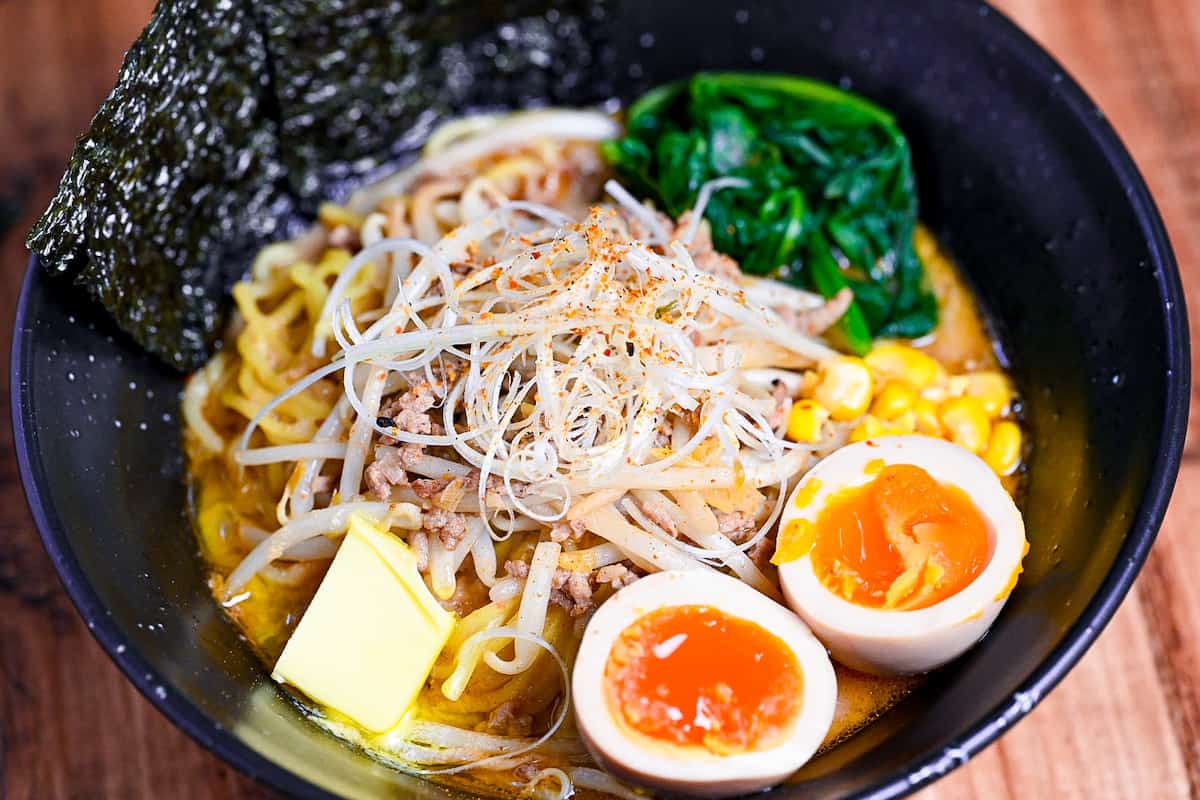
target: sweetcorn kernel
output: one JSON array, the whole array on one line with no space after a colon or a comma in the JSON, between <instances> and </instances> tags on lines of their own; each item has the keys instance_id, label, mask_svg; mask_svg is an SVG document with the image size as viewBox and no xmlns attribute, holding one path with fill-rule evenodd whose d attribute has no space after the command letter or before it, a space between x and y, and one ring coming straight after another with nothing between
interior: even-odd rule
<instances>
[{"instance_id":1,"label":"sweetcorn kernel","mask_svg":"<svg viewBox=\"0 0 1200 800\"><path fill-rule=\"evenodd\" d=\"M994 419L1007 412L1013 393L1008 380L1002 373L993 371L982 371L967 375L966 394L979 400L987 414Z\"/></svg>"},{"instance_id":2,"label":"sweetcorn kernel","mask_svg":"<svg viewBox=\"0 0 1200 800\"><path fill-rule=\"evenodd\" d=\"M939 404L943 402L951 396L948 391L946 382L932 385L921 390L920 395L923 398L930 401L935 404Z\"/></svg>"},{"instance_id":3,"label":"sweetcorn kernel","mask_svg":"<svg viewBox=\"0 0 1200 800\"><path fill-rule=\"evenodd\" d=\"M866 415L854 428L849 435L850 442L857 442L875 438L879 438L887 434L887 430L882 421L872 415Z\"/></svg>"},{"instance_id":4,"label":"sweetcorn kernel","mask_svg":"<svg viewBox=\"0 0 1200 800\"><path fill-rule=\"evenodd\" d=\"M798 442L814 443L820 441L822 426L830 416L830 411L814 400L800 400L793 404L788 416L787 425L787 435L789 439Z\"/></svg>"},{"instance_id":5,"label":"sweetcorn kernel","mask_svg":"<svg viewBox=\"0 0 1200 800\"><path fill-rule=\"evenodd\" d=\"M862 359L849 356L837 356L820 363L820 381L814 393L815 399L828 409L833 419L839 421L851 420L863 414L870 405L873 392L873 381L870 372Z\"/></svg>"},{"instance_id":6,"label":"sweetcorn kernel","mask_svg":"<svg viewBox=\"0 0 1200 800\"><path fill-rule=\"evenodd\" d=\"M803 373L799 390L799 394L804 397L811 397L820 383L820 377L818 371L810 368Z\"/></svg>"},{"instance_id":7,"label":"sweetcorn kernel","mask_svg":"<svg viewBox=\"0 0 1200 800\"><path fill-rule=\"evenodd\" d=\"M967 393L969 382L967 376L963 375L956 375L948 378L945 384L946 395L949 397L957 397L962 396Z\"/></svg>"},{"instance_id":8,"label":"sweetcorn kernel","mask_svg":"<svg viewBox=\"0 0 1200 800\"><path fill-rule=\"evenodd\" d=\"M940 408L940 419L946 430L948 438L955 443L977 454L983 452L989 442L991 423L979 400L973 397L965 396L948 400Z\"/></svg>"},{"instance_id":9,"label":"sweetcorn kernel","mask_svg":"<svg viewBox=\"0 0 1200 800\"><path fill-rule=\"evenodd\" d=\"M944 378L945 371L941 364L931 356L911 346L894 342L882 342L874 347L865 357L865 361L875 375L881 378L903 379L919 390L935 384Z\"/></svg>"},{"instance_id":10,"label":"sweetcorn kernel","mask_svg":"<svg viewBox=\"0 0 1200 800\"><path fill-rule=\"evenodd\" d=\"M915 411L910 409L895 417L887 423L887 427L890 433L894 435L905 435L915 433L917 423Z\"/></svg>"},{"instance_id":11,"label":"sweetcorn kernel","mask_svg":"<svg viewBox=\"0 0 1200 800\"><path fill-rule=\"evenodd\" d=\"M916 418L916 428L918 432L925 435L939 437L943 436L943 430L936 403L929 399L922 397L917 400L913 410Z\"/></svg>"},{"instance_id":12,"label":"sweetcorn kernel","mask_svg":"<svg viewBox=\"0 0 1200 800\"><path fill-rule=\"evenodd\" d=\"M1013 421L999 421L994 427L986 450L983 457L996 473L1002 476L1010 475L1015 471L1020 462L1023 436L1020 427Z\"/></svg>"},{"instance_id":13,"label":"sweetcorn kernel","mask_svg":"<svg viewBox=\"0 0 1200 800\"><path fill-rule=\"evenodd\" d=\"M917 401L918 395L912 385L902 380L896 379L888 382L877 394L871 406L871 413L885 420L891 420L912 409Z\"/></svg>"}]
</instances>

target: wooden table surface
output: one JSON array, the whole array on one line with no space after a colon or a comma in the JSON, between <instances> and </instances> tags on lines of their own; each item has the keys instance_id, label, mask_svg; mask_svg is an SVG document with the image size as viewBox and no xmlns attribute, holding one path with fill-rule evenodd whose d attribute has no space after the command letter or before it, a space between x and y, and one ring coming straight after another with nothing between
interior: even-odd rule
<instances>
[{"instance_id":1,"label":"wooden table surface","mask_svg":"<svg viewBox=\"0 0 1200 800\"><path fill-rule=\"evenodd\" d=\"M920 795L922 800L961 798L1047 798L1097 800L1120 798L1200 798L1200 580L1200 551L1191 525L1200 513L1200 440L1191 435L1173 505L1146 568L1110 626L1071 674L1029 717L975 759ZM21 491L13 457L0 458L0 626L0 798L15 800L58 798L245 798L274 796L199 747L158 713L127 683L77 618L35 534ZM1055 55L1103 107L1140 165L1161 208L1176 249L1195 322L1200 312L1200 0L1003 0L999 5ZM123 52L147 20L153 0L0 0L0 331L9 332L26 256L21 240L56 184L75 138L111 87ZM7 365L0 372L0 402L8 405ZM0 423L0 446L11 450L11 430Z\"/></svg>"}]
</instances>

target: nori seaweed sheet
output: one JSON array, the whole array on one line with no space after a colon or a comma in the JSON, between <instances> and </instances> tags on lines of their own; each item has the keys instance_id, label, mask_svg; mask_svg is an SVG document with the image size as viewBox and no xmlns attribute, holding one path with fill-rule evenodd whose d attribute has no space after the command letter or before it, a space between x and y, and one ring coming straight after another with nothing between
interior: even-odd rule
<instances>
[{"instance_id":1,"label":"nori seaweed sheet","mask_svg":"<svg viewBox=\"0 0 1200 800\"><path fill-rule=\"evenodd\" d=\"M220 341L229 286L244 274L254 251L269 239L295 233L310 221L320 199L341 197L407 159L437 119L465 109L604 100L614 89L596 75L608 61L605 0L481 2L442 0L161 0L150 24L128 53L114 90L75 149L59 190L26 242L48 269L81 284L141 346L181 371L200 367Z\"/></svg>"},{"instance_id":2,"label":"nori seaweed sheet","mask_svg":"<svg viewBox=\"0 0 1200 800\"><path fill-rule=\"evenodd\" d=\"M219 334L224 287L230 274L230 258L245 253L274 232L276 221L287 215L291 201L281 189L283 174L275 122L263 109L267 53L256 22L245 4L179 0L160 4L151 22L127 54L115 89L78 142L55 198L26 241L49 270L71 276L100 302L138 343L173 366L186 370L201 365Z\"/></svg>"},{"instance_id":3,"label":"nori seaweed sheet","mask_svg":"<svg viewBox=\"0 0 1200 800\"><path fill-rule=\"evenodd\" d=\"M290 190L303 201L306 212L343 182L360 182L408 151L438 117L457 109L554 103L602 101L612 93L610 85L590 79L582 96L577 92L580 74L603 56L597 34L606 15L603 3L589 2L548 3L543 0L452 2L432 0L278 0L256 5L271 58L273 89L278 104L283 151L289 168Z\"/></svg>"}]
</instances>

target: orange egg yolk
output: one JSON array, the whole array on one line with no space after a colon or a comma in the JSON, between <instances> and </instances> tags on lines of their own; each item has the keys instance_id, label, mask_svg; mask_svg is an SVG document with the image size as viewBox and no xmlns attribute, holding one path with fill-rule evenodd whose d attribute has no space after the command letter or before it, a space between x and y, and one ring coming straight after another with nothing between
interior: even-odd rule
<instances>
[{"instance_id":1,"label":"orange egg yolk","mask_svg":"<svg viewBox=\"0 0 1200 800\"><path fill-rule=\"evenodd\" d=\"M712 754L725 755L772 747L786 734L800 711L803 680L801 668L793 651L781 639L759 625L707 606L687 605L659 609L644 616L619 633L605 666L605 691L614 716L635 731L660 742L683 746L700 746Z\"/></svg>"},{"instance_id":2,"label":"orange egg yolk","mask_svg":"<svg viewBox=\"0 0 1200 800\"><path fill-rule=\"evenodd\" d=\"M963 490L937 481L924 470L914 465L892 465L883 469L872 482L832 495L816 520L811 560L816 576L832 591L857 604L874 608L914 610L931 606L959 592L981 573L989 557L988 527L980 511Z\"/></svg>"}]
</instances>

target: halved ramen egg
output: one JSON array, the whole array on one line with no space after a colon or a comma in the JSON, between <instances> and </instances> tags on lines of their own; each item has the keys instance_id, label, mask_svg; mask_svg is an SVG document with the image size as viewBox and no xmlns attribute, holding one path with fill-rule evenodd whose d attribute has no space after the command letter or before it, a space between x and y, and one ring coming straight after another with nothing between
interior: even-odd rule
<instances>
[{"instance_id":1,"label":"halved ramen egg","mask_svg":"<svg viewBox=\"0 0 1200 800\"><path fill-rule=\"evenodd\" d=\"M815 466L798 484L784 509L774 561L779 567L780 581L787 601L842 664L881 675L926 672L960 655L986 633L1015 585L1027 547L1022 516L992 469L973 453L943 440L924 436L898 436L865 441L840 449Z\"/></svg>"},{"instance_id":2,"label":"halved ramen egg","mask_svg":"<svg viewBox=\"0 0 1200 800\"><path fill-rule=\"evenodd\" d=\"M787 777L809 759L825 738L833 717L837 691L834 670L824 647L794 613L732 577L706 571L667 571L650 575L619 591L596 611L584 634L574 667L572 697L578 729L595 759L610 772L641 786L704 797L728 797L768 787Z\"/></svg>"}]
</instances>

